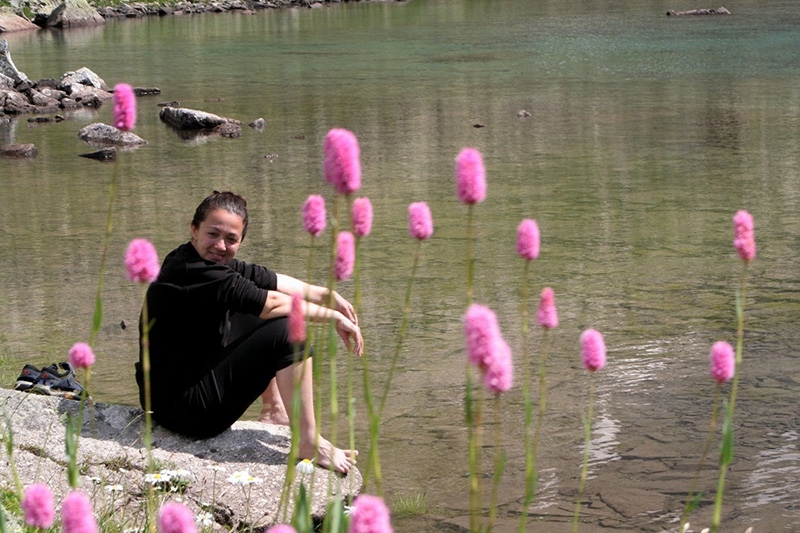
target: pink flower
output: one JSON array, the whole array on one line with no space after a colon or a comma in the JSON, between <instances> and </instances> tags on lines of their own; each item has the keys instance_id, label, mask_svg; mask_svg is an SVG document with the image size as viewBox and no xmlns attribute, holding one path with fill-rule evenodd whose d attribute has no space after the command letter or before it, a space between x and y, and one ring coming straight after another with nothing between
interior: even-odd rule
<instances>
[{"instance_id":1,"label":"pink flower","mask_svg":"<svg viewBox=\"0 0 800 533\"><path fill-rule=\"evenodd\" d=\"M491 392L495 394L508 391L511 387L513 374L511 349L504 339L499 337L494 341L493 350L493 356L490 364L486 369L484 373L484 386Z\"/></svg>"},{"instance_id":2,"label":"pink flower","mask_svg":"<svg viewBox=\"0 0 800 533\"><path fill-rule=\"evenodd\" d=\"M324 230L326 226L326 216L325 201L323 197L319 195L310 195L305 202L302 209L304 228L310 234L315 237L321 234Z\"/></svg>"},{"instance_id":3,"label":"pink flower","mask_svg":"<svg viewBox=\"0 0 800 533\"><path fill-rule=\"evenodd\" d=\"M337 250L335 268L335 276L338 281L342 281L347 279L352 275L355 262L355 243L353 234L347 231L343 231L339 233L337 240Z\"/></svg>"},{"instance_id":4,"label":"pink flower","mask_svg":"<svg viewBox=\"0 0 800 533\"><path fill-rule=\"evenodd\" d=\"M326 181L334 186L339 194L350 194L359 189L361 184L360 149L355 135L350 131L343 129L331 129L326 136L324 144L324 172Z\"/></svg>"},{"instance_id":5,"label":"pink flower","mask_svg":"<svg viewBox=\"0 0 800 533\"><path fill-rule=\"evenodd\" d=\"M197 529L193 518L193 514L191 510L183 504L175 502L168 502L161 507L157 521L158 531L161 533L196 533Z\"/></svg>"},{"instance_id":6,"label":"pink flower","mask_svg":"<svg viewBox=\"0 0 800 533\"><path fill-rule=\"evenodd\" d=\"M552 288L546 287L541 291L540 304L537 313L537 322L539 326L548 329L552 329L558 327L558 318L557 311L554 300L554 292Z\"/></svg>"},{"instance_id":7,"label":"pink flower","mask_svg":"<svg viewBox=\"0 0 800 533\"><path fill-rule=\"evenodd\" d=\"M731 379L735 373L735 355L734 350L729 343L722 341L718 341L712 346L710 354L710 371L712 378L721 384Z\"/></svg>"},{"instance_id":8,"label":"pink flower","mask_svg":"<svg viewBox=\"0 0 800 533\"><path fill-rule=\"evenodd\" d=\"M372 228L373 213L372 204L367 197L355 199L353 203L351 217L352 218L353 232L357 238L368 236Z\"/></svg>"},{"instance_id":9,"label":"pink flower","mask_svg":"<svg viewBox=\"0 0 800 533\"><path fill-rule=\"evenodd\" d=\"M24 514L26 523L30 526L45 529L51 527L54 522L55 515L52 492L48 486L43 484L32 484L26 488L21 504Z\"/></svg>"},{"instance_id":10,"label":"pink flower","mask_svg":"<svg viewBox=\"0 0 800 533\"><path fill-rule=\"evenodd\" d=\"M73 345L68 354L69 358L69 361L73 367L86 369L92 366L95 362L95 356L90 345L80 342Z\"/></svg>"},{"instance_id":11,"label":"pink flower","mask_svg":"<svg viewBox=\"0 0 800 533\"><path fill-rule=\"evenodd\" d=\"M463 326L467 350L468 361L483 371L490 366L495 354L497 339L501 339L500 330L495 313L488 308L479 304L472 304L468 309L464 317Z\"/></svg>"},{"instance_id":12,"label":"pink flower","mask_svg":"<svg viewBox=\"0 0 800 533\"><path fill-rule=\"evenodd\" d=\"M754 227L753 218L746 210L739 210L733 218L734 230L734 244L739 256L743 261L748 262L752 261L756 255L756 246L754 234Z\"/></svg>"},{"instance_id":13,"label":"pink flower","mask_svg":"<svg viewBox=\"0 0 800 533\"><path fill-rule=\"evenodd\" d=\"M486 194L486 186L485 171L481 154L478 150L471 148L464 148L459 154L456 160L456 170L457 194L461 202L467 204L474 204L482 202L485 198Z\"/></svg>"},{"instance_id":14,"label":"pink flower","mask_svg":"<svg viewBox=\"0 0 800 533\"><path fill-rule=\"evenodd\" d=\"M587 329L581 334L580 341L582 346L583 366L588 370L592 372L602 369L606 362L606 348L602 334L596 330L592 329Z\"/></svg>"},{"instance_id":15,"label":"pink flower","mask_svg":"<svg viewBox=\"0 0 800 533\"><path fill-rule=\"evenodd\" d=\"M297 533L295 529L289 525L282 524L271 527L266 533Z\"/></svg>"},{"instance_id":16,"label":"pink flower","mask_svg":"<svg viewBox=\"0 0 800 533\"><path fill-rule=\"evenodd\" d=\"M380 497L365 494L361 494L355 499L350 524L349 533L392 533L393 531L390 521L389 511L384 502Z\"/></svg>"},{"instance_id":17,"label":"pink flower","mask_svg":"<svg viewBox=\"0 0 800 533\"><path fill-rule=\"evenodd\" d=\"M303 310L304 300L300 294L295 293L292 296L291 308L288 317L288 339L291 344L296 345L302 344L306 339L306 322Z\"/></svg>"},{"instance_id":18,"label":"pink flower","mask_svg":"<svg viewBox=\"0 0 800 533\"><path fill-rule=\"evenodd\" d=\"M527 260L534 260L538 258L540 249L540 232L536 221L531 219L525 219L519 224L517 232L517 253L523 258Z\"/></svg>"},{"instance_id":19,"label":"pink flower","mask_svg":"<svg viewBox=\"0 0 800 533\"><path fill-rule=\"evenodd\" d=\"M83 493L79 491L71 491L65 498L62 503L62 525L63 533L98 533L98 528L97 523L92 513L92 508L89 498Z\"/></svg>"},{"instance_id":20,"label":"pink flower","mask_svg":"<svg viewBox=\"0 0 800 533\"><path fill-rule=\"evenodd\" d=\"M433 225L430 208L425 202L416 202L410 204L408 209L409 215L409 232L412 237L418 240L427 240L433 234Z\"/></svg>"},{"instance_id":21,"label":"pink flower","mask_svg":"<svg viewBox=\"0 0 800 533\"><path fill-rule=\"evenodd\" d=\"M129 243L124 260L127 273L128 280L144 283L149 283L155 281L160 271L160 267L156 251L153 245L145 239L134 239Z\"/></svg>"},{"instance_id":22,"label":"pink flower","mask_svg":"<svg viewBox=\"0 0 800 533\"><path fill-rule=\"evenodd\" d=\"M129 131L133 129L136 119L136 101L133 89L129 84L121 83L115 86L113 94L114 106L114 126L120 130L125 131Z\"/></svg>"}]
</instances>

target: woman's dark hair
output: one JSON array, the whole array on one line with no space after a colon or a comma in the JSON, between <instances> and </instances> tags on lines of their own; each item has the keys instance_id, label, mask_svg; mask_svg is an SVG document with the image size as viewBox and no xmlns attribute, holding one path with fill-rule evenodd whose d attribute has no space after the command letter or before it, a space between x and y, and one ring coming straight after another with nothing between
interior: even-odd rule
<instances>
[{"instance_id":1,"label":"woman's dark hair","mask_svg":"<svg viewBox=\"0 0 800 533\"><path fill-rule=\"evenodd\" d=\"M247 202L244 197L229 191L222 192L218 191L213 191L213 193L205 198L196 209L192 222L193 227L198 228L208 215L208 213L216 209L223 209L233 214L239 215L243 220L243 224L242 241L246 234L248 226L248 221Z\"/></svg>"}]
</instances>

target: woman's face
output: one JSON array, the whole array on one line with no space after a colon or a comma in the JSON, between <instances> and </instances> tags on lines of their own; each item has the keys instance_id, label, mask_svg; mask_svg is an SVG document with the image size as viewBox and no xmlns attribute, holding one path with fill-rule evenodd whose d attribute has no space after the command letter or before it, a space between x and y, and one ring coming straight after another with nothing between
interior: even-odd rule
<instances>
[{"instance_id":1,"label":"woman's face","mask_svg":"<svg viewBox=\"0 0 800 533\"><path fill-rule=\"evenodd\" d=\"M234 257L242 240L244 225L242 217L223 209L215 209L209 212L198 228L191 224L192 238L192 243L200 256L206 260L227 265Z\"/></svg>"}]
</instances>

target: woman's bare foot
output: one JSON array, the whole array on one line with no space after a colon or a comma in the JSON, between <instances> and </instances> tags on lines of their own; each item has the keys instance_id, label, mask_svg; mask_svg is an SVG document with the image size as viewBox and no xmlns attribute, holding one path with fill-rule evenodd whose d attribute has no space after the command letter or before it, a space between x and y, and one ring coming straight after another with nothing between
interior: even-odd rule
<instances>
[{"instance_id":1,"label":"woman's bare foot","mask_svg":"<svg viewBox=\"0 0 800 533\"><path fill-rule=\"evenodd\" d=\"M269 424L282 425L290 426L290 421L287 413L282 403L279 405L271 404L264 402L261 409L258 419L261 422Z\"/></svg>"},{"instance_id":2,"label":"woman's bare foot","mask_svg":"<svg viewBox=\"0 0 800 533\"><path fill-rule=\"evenodd\" d=\"M358 450L343 450L335 447L326 439L319 437L319 448L315 455L313 443L305 443L301 442L299 449L299 454L301 459L315 459L318 466L344 474L347 474L351 468L355 465L358 454Z\"/></svg>"}]
</instances>

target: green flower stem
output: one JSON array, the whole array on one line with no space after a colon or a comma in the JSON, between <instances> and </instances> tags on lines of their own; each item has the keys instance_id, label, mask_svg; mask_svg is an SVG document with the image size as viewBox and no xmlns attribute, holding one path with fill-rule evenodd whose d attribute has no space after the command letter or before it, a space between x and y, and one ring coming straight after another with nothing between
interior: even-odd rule
<instances>
[{"instance_id":1,"label":"green flower stem","mask_svg":"<svg viewBox=\"0 0 800 533\"><path fill-rule=\"evenodd\" d=\"M502 406L500 394L495 394L494 401L495 423L495 440L494 444L495 448L495 463L492 487L488 526L487 531L491 532L495 526L499 486L504 469L506 456L502 446Z\"/></svg>"},{"instance_id":2,"label":"green flower stem","mask_svg":"<svg viewBox=\"0 0 800 533\"><path fill-rule=\"evenodd\" d=\"M530 382L531 378L529 344L528 340L529 328L528 276L530 268L530 261L525 260L521 288L520 312L522 335L523 371L523 401L525 408L525 435L526 469L525 494L523 498L523 503L518 532L525 533L528 508L535 492L535 485L533 481L535 474L535 461L531 446L532 411Z\"/></svg>"},{"instance_id":3,"label":"green flower stem","mask_svg":"<svg viewBox=\"0 0 800 533\"><path fill-rule=\"evenodd\" d=\"M585 444L583 458L583 463L580 477L578 493L573 522L573 533L578 533L580 508L584 489L588 471L588 464L589 452L591 441L591 432L593 413L594 379L593 374L590 374L588 412L587 416L584 420Z\"/></svg>"},{"instance_id":4,"label":"green flower stem","mask_svg":"<svg viewBox=\"0 0 800 533\"><path fill-rule=\"evenodd\" d=\"M469 203L468 208L467 237L466 262L467 264L467 305L469 306L473 301L473 278L474 274L473 253L473 241L474 237L473 216L473 205Z\"/></svg>"},{"instance_id":5,"label":"green flower stem","mask_svg":"<svg viewBox=\"0 0 800 533\"><path fill-rule=\"evenodd\" d=\"M466 411L466 420L468 428L469 467L470 487L470 533L480 533L482 528L481 508L482 500L481 477L480 471L482 438L482 397L479 393L477 400L473 396L472 374L469 366L467 366L467 375L465 407Z\"/></svg>"},{"instance_id":6,"label":"green flower stem","mask_svg":"<svg viewBox=\"0 0 800 533\"><path fill-rule=\"evenodd\" d=\"M730 394L722 435L722 443L720 457L720 470L711 527L711 533L716 533L720 525L726 473L732 459L733 431L733 424L735 408L737 397L743 346L745 310L746 300L746 287L748 268L748 262L744 261L740 289L737 295L736 309L737 321L737 336L735 354L735 372Z\"/></svg>"},{"instance_id":7,"label":"green flower stem","mask_svg":"<svg viewBox=\"0 0 800 533\"><path fill-rule=\"evenodd\" d=\"M99 331L102 323L103 308L102 303L102 291L107 260L110 244L110 240L113 229L113 214L114 210L116 185L118 178L119 158L114 162L114 168L112 174L112 179L109 185L109 204L107 214L106 230L102 252L95 303L92 325L90 336L89 345L94 349L94 342Z\"/></svg>"},{"instance_id":8,"label":"green flower stem","mask_svg":"<svg viewBox=\"0 0 800 533\"><path fill-rule=\"evenodd\" d=\"M143 437L143 442L147 456L147 473L155 473L155 462L152 455L152 405L151 376L149 344L149 331L151 326L148 314L148 309L145 286L144 291L141 321L142 329L142 370L143 374L145 427ZM146 505L148 531L152 533L156 532L156 509L157 505L154 485L148 483Z\"/></svg>"},{"instance_id":9,"label":"green flower stem","mask_svg":"<svg viewBox=\"0 0 800 533\"><path fill-rule=\"evenodd\" d=\"M721 397L721 385L717 385L713 405L709 430L705 445L695 472L692 483L682 515L678 532L683 531L688 515L693 511L697 504L695 494L700 472L708 455L713 438L715 429L720 397Z\"/></svg>"}]
</instances>

